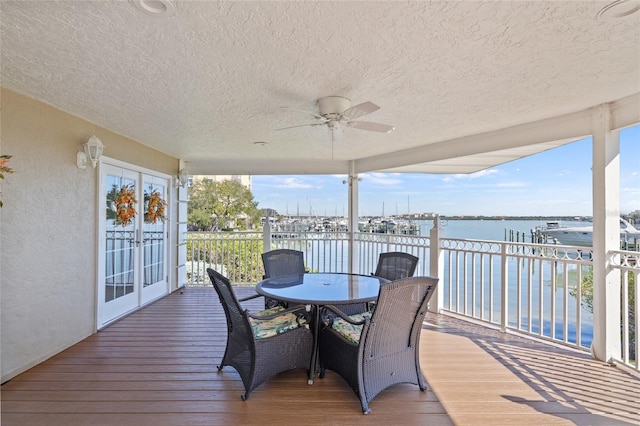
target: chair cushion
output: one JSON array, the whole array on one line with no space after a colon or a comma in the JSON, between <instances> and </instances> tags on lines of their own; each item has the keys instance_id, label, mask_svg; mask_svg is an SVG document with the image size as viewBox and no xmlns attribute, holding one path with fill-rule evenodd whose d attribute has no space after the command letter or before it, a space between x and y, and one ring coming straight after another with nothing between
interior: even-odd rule
<instances>
[{"instance_id":1,"label":"chair cushion","mask_svg":"<svg viewBox=\"0 0 640 426\"><path fill-rule=\"evenodd\" d=\"M295 313L287 313L269 320L260 320L249 317L249 320L251 324L254 335L257 339L269 338L286 332L302 326L309 327L305 318L299 318ZM256 316L267 316L286 309L281 306L277 306L255 313Z\"/></svg>"},{"instance_id":2,"label":"chair cushion","mask_svg":"<svg viewBox=\"0 0 640 426\"><path fill-rule=\"evenodd\" d=\"M343 319L338 317L334 320L332 324L332 328L342 335L346 339L355 344L359 344L359 341L362 330L362 325L355 325L348 322ZM362 321L366 318L371 318L371 313L369 312L362 313L351 315L348 317L355 321Z\"/></svg>"}]
</instances>

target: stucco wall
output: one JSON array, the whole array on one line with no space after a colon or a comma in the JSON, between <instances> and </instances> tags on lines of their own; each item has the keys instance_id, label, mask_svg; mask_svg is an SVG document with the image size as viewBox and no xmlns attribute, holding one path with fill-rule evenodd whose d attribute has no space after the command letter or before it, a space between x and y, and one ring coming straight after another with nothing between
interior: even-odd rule
<instances>
[{"instance_id":1,"label":"stucco wall","mask_svg":"<svg viewBox=\"0 0 640 426\"><path fill-rule=\"evenodd\" d=\"M105 144L105 156L169 174L176 174L180 161L44 104L4 89L1 93L0 153L14 155L10 165L16 172L7 176L1 188L4 207L0 209L0 299L1 369L3 382L88 336L96 331L96 260L97 256L96 209L97 171L89 167L83 171L75 165L76 153L93 133Z\"/></svg>"}]
</instances>

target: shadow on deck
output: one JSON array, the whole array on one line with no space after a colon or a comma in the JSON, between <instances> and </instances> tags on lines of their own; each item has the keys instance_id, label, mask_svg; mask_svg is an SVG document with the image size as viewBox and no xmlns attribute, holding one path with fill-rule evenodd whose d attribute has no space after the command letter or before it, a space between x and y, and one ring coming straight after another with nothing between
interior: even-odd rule
<instances>
[{"instance_id":1,"label":"shadow on deck","mask_svg":"<svg viewBox=\"0 0 640 426\"><path fill-rule=\"evenodd\" d=\"M640 425L640 378L635 372L594 361L587 354L504 333L442 315L428 314L421 340L421 363L430 390L421 393L415 385L397 385L383 392L371 404L372 414L363 415L357 397L340 377L329 371L324 379L316 379L312 386L307 385L306 372L300 369L278 375L254 391L248 401L242 401L243 386L236 371L228 366L220 373L216 368L225 348L226 328L224 313L212 288L186 288L183 294L176 292L123 319L2 385L2 425L202 425L329 424L344 425L371 424L434 425ZM245 304L251 311L260 309L261 299ZM250 292L251 288L239 287L238 294Z\"/></svg>"}]
</instances>

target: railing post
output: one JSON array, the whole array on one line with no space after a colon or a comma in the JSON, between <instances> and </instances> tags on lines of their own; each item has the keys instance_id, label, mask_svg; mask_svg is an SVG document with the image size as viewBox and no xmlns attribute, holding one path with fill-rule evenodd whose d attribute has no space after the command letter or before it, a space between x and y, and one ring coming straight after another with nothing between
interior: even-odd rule
<instances>
[{"instance_id":1,"label":"railing post","mask_svg":"<svg viewBox=\"0 0 640 426\"><path fill-rule=\"evenodd\" d=\"M349 169L349 175L346 182L348 185L348 220L349 218L348 229L349 240L348 249L349 253L348 262L348 273L357 273L358 264L359 248L356 243L355 234L358 230L358 185L359 179L355 167L355 162L350 160Z\"/></svg>"},{"instance_id":2,"label":"railing post","mask_svg":"<svg viewBox=\"0 0 640 426\"><path fill-rule=\"evenodd\" d=\"M444 254L440 247L440 235L442 230L439 215L435 215L432 229L430 231L430 252L429 274L430 276L439 278L439 283L436 288L431 300L436 302L429 304L429 311L432 312L438 313L442 310L444 302L444 274L442 273L444 268Z\"/></svg>"},{"instance_id":3,"label":"railing post","mask_svg":"<svg viewBox=\"0 0 640 426\"><path fill-rule=\"evenodd\" d=\"M263 226L263 242L264 252L272 251L271 250L271 229L269 217L267 215L265 222Z\"/></svg>"},{"instance_id":4,"label":"railing post","mask_svg":"<svg viewBox=\"0 0 640 426\"><path fill-rule=\"evenodd\" d=\"M501 317L500 326L502 332L506 332L508 327L508 302L509 298L508 289L508 268L507 243L505 242L500 244L501 250L501 263L500 261L501 269L500 277L501 293Z\"/></svg>"},{"instance_id":5,"label":"railing post","mask_svg":"<svg viewBox=\"0 0 640 426\"><path fill-rule=\"evenodd\" d=\"M187 254L188 246L187 242L188 238L187 219L188 187L186 186L178 186L175 192L177 201L173 205L176 219L172 226L175 226L175 239L177 251L175 253L175 263L178 267L175 271L175 280L171 277L172 287L174 282L177 288L182 288L186 286L188 281L187 272ZM180 159L180 168L183 169L183 161ZM170 217L175 216L170 213ZM192 244L190 249L193 249Z\"/></svg>"}]
</instances>

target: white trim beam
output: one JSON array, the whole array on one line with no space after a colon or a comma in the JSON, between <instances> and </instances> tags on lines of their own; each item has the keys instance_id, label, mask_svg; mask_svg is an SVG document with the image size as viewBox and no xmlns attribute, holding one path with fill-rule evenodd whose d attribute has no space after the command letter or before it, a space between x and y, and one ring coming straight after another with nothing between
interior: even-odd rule
<instances>
[{"instance_id":1,"label":"white trim beam","mask_svg":"<svg viewBox=\"0 0 640 426\"><path fill-rule=\"evenodd\" d=\"M343 161L320 160L312 159L305 160L293 159L282 160L265 158L261 160L231 159L201 160L187 160L185 168L190 175L274 175L295 174L299 175L316 174L342 174L347 175L349 171L349 161Z\"/></svg>"},{"instance_id":2,"label":"white trim beam","mask_svg":"<svg viewBox=\"0 0 640 426\"><path fill-rule=\"evenodd\" d=\"M266 175L291 174L350 174L350 162L356 163L353 172L357 174L373 171L392 171L408 173L471 173L551 149L591 135L593 131L592 108L552 118L537 121L481 134L467 136L365 158L339 161L324 159L275 159L266 157L260 160L232 159L200 160L185 160L185 167L190 175L227 174ZM640 93L616 101L609 104L611 130L617 130L640 123Z\"/></svg>"}]
</instances>

